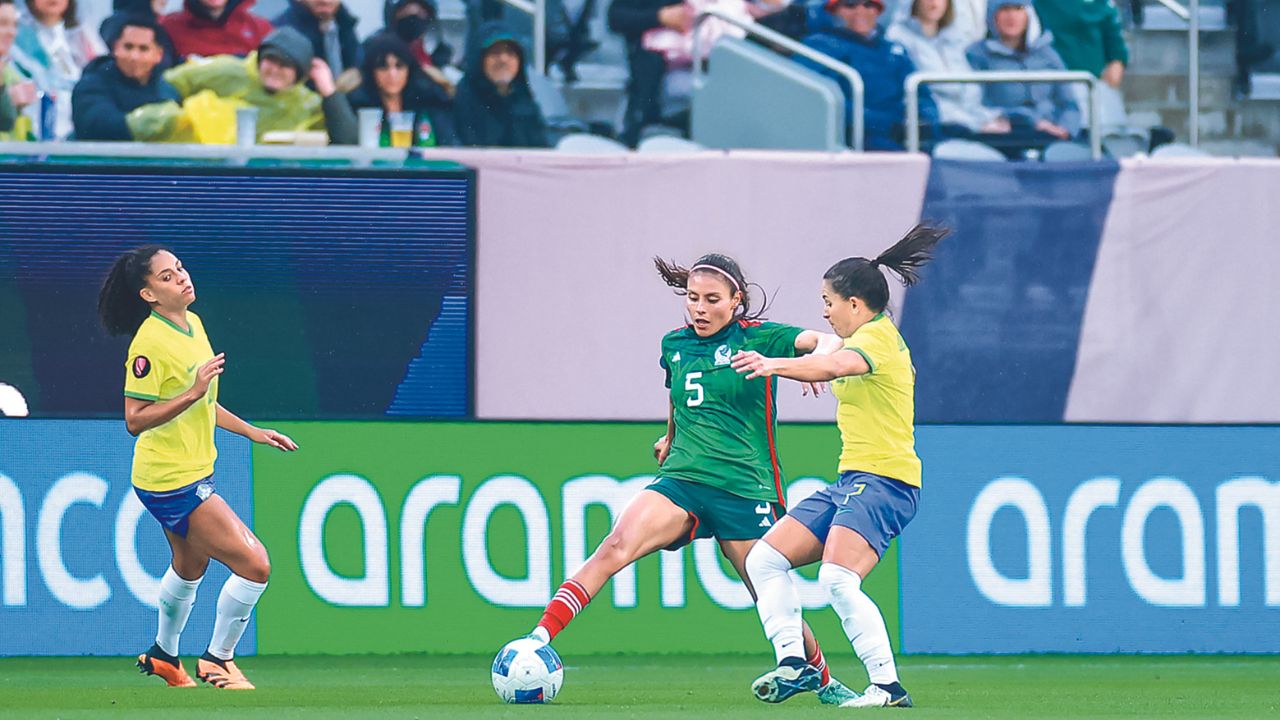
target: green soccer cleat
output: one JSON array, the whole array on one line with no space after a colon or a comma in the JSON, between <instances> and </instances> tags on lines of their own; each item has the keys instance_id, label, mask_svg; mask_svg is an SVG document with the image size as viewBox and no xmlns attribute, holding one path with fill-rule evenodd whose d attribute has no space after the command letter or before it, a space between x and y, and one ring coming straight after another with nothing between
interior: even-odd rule
<instances>
[{"instance_id":1,"label":"green soccer cleat","mask_svg":"<svg viewBox=\"0 0 1280 720\"><path fill-rule=\"evenodd\" d=\"M857 699L861 696L856 692L844 685L836 678L832 677L827 685L819 689L816 693L818 698L822 704L839 706Z\"/></svg>"},{"instance_id":2,"label":"green soccer cleat","mask_svg":"<svg viewBox=\"0 0 1280 720\"><path fill-rule=\"evenodd\" d=\"M818 690L821 680L821 672L817 669L801 660L788 658L775 668L756 679L752 685L752 691L756 698L767 703L780 703L798 694Z\"/></svg>"}]
</instances>

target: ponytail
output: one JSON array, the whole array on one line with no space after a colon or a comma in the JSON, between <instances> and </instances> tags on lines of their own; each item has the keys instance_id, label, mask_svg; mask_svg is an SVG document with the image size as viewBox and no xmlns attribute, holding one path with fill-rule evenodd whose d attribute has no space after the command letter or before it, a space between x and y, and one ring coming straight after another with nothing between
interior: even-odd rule
<instances>
[{"instance_id":1,"label":"ponytail","mask_svg":"<svg viewBox=\"0 0 1280 720\"><path fill-rule=\"evenodd\" d=\"M151 313L151 307L139 294L149 276L151 259L158 253L169 249L158 245L146 245L128 251L117 258L103 283L98 299L98 313L103 326L110 335L133 335Z\"/></svg>"},{"instance_id":2,"label":"ponytail","mask_svg":"<svg viewBox=\"0 0 1280 720\"><path fill-rule=\"evenodd\" d=\"M685 267L657 256L653 258L656 269L666 284L675 289L677 295L686 295L690 273L703 272L714 275L727 284L733 292L740 292L742 296L738 318L752 321L761 320L770 303L768 295L759 284L747 282L736 260L723 254L711 253L701 257L690 267ZM751 303L750 292L752 287L757 288L763 300L761 308L753 314L750 309Z\"/></svg>"},{"instance_id":3,"label":"ponytail","mask_svg":"<svg viewBox=\"0 0 1280 720\"><path fill-rule=\"evenodd\" d=\"M919 268L932 259L933 248L950 233L949 229L921 224L914 227L898 242L872 260L861 257L846 258L831 266L824 275L824 280L828 281L837 294L845 298L857 297L863 300L869 308L877 312L883 311L889 302L889 289L885 277L879 268L885 268L897 276L906 287L919 282Z\"/></svg>"}]
</instances>

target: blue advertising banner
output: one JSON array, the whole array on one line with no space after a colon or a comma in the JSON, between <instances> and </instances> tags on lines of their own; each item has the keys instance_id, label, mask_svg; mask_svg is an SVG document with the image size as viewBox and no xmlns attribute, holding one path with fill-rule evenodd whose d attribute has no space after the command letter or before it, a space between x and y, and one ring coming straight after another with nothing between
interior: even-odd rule
<instances>
[{"instance_id":1,"label":"blue advertising banner","mask_svg":"<svg viewBox=\"0 0 1280 720\"><path fill-rule=\"evenodd\" d=\"M156 634L158 584L171 556L161 528L138 502L130 482L133 441L120 421L74 421L0 420L0 655L123 655L143 652L152 642ZM218 431L217 492L251 525L252 517L249 441ZM200 654L209 642L219 590L229 573L216 561L209 566L181 643L182 654ZM256 623L252 620L236 652L249 655L256 651Z\"/></svg>"},{"instance_id":2,"label":"blue advertising banner","mask_svg":"<svg viewBox=\"0 0 1280 720\"><path fill-rule=\"evenodd\" d=\"M926 467L921 509L901 540L902 650L914 653L1125 652L1280 652L1280 453L1280 427L935 426L918 429L919 449Z\"/></svg>"}]
</instances>

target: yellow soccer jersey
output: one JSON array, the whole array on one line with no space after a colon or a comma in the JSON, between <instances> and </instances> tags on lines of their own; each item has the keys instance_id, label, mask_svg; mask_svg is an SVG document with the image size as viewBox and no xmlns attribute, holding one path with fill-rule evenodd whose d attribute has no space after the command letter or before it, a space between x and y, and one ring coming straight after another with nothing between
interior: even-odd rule
<instances>
[{"instance_id":1,"label":"yellow soccer jersey","mask_svg":"<svg viewBox=\"0 0 1280 720\"><path fill-rule=\"evenodd\" d=\"M171 421L141 433L136 440L131 480L136 487L153 492L172 490L199 480L212 474L216 453L214 442L218 380L215 376L206 395ZM154 312L141 325L129 348L124 395L132 398L160 402L175 398L194 384L197 369L214 356L199 316L190 312L186 313L190 331L185 330Z\"/></svg>"},{"instance_id":2,"label":"yellow soccer jersey","mask_svg":"<svg viewBox=\"0 0 1280 720\"><path fill-rule=\"evenodd\" d=\"M832 382L833 393L838 401L837 422L842 438L842 451L838 471L861 471L892 478L917 487L921 486L921 463L914 449L914 389L915 373L908 348L895 325L882 312L845 340L844 351L858 352L872 369L868 374L840 378Z\"/></svg>"}]
</instances>

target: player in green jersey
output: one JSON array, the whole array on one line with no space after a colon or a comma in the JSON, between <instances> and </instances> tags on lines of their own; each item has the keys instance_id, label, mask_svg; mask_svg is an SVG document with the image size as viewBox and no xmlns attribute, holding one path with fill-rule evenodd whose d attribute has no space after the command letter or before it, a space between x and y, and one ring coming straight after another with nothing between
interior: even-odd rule
<instances>
[{"instance_id":1,"label":"player in green jersey","mask_svg":"<svg viewBox=\"0 0 1280 720\"><path fill-rule=\"evenodd\" d=\"M104 327L113 335L131 334L124 391L124 414L127 430L137 438L131 478L139 500L162 525L172 551L172 562L158 584L159 625L155 642L136 662L142 672L161 677L171 687L191 687L195 685L178 658L179 641L210 559L219 560L233 572L219 594L214 628L207 651L197 661L197 677L220 689L254 689L233 660L235 648L268 581L271 567L265 547L214 489L215 426L283 451L297 450L297 445L282 433L250 425L218 403L219 380L225 365L224 354L214 354L200 318L188 308L196 299L194 282L180 260L166 248L149 244L129 251L117 258L101 289L98 308Z\"/></svg>"},{"instance_id":2,"label":"player in green jersey","mask_svg":"<svg viewBox=\"0 0 1280 720\"><path fill-rule=\"evenodd\" d=\"M677 549L697 538L714 538L755 598L744 564L749 550L785 513L782 474L776 447L776 387L772 378L746 380L731 368L731 357L743 350L788 357L839 349L839 337L758 319L761 312L751 313L748 285L736 261L721 254L704 255L689 269L655 258L656 267L666 283L685 296L689 324L663 337L660 362L665 371L670 403L667 433L655 443L654 454L660 465L659 478L631 500L604 541L578 571L558 589L531 636L547 644L589 603L611 577L637 560L662 549ZM829 675L821 649L806 625L803 632L806 661L823 681L813 686L823 703L840 704L858 696Z\"/></svg>"}]
</instances>

